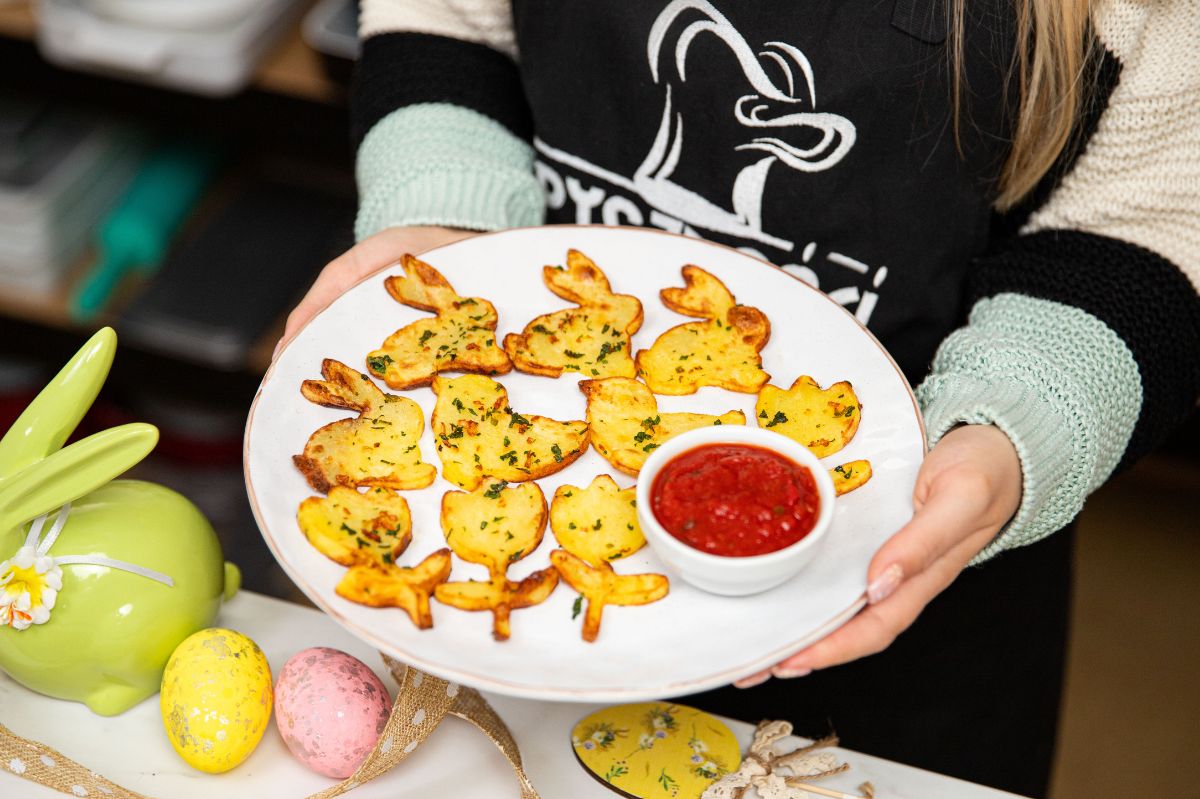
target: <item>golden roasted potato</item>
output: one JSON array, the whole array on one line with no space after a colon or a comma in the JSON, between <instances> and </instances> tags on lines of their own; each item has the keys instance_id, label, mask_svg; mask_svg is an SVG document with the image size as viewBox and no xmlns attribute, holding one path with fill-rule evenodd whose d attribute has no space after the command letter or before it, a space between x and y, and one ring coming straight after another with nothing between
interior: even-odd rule
<instances>
[{"instance_id":1,"label":"golden roasted potato","mask_svg":"<svg viewBox=\"0 0 1200 799\"><path fill-rule=\"evenodd\" d=\"M530 481L553 473L566 467L585 451L589 442L588 425L582 421L562 422L536 415L525 417L509 408L507 392L502 385L485 376L465 375L454 378L436 377L432 383L437 399L432 416L432 426L445 479L469 490L477 487L484 475L512 482Z\"/></svg>"},{"instance_id":2,"label":"golden roasted potato","mask_svg":"<svg viewBox=\"0 0 1200 799\"><path fill-rule=\"evenodd\" d=\"M493 615L493 637L498 641L508 640L511 633L510 615L512 610L533 606L546 600L558 584L558 572L552 567L534 572L517 583L502 577L484 581L449 582L436 586L435 597L442 603L468 611L491 611Z\"/></svg>"},{"instance_id":3,"label":"golden roasted potato","mask_svg":"<svg viewBox=\"0 0 1200 799\"><path fill-rule=\"evenodd\" d=\"M332 486L377 486L396 489L417 489L430 485L436 476L435 466L422 462L418 442L424 428L424 418L420 407L413 400L384 393L367 376L335 360L325 359L322 364L323 381L305 380L300 392L312 402L330 407L351 409L360 413L357 418L340 420L321 427L309 439L302 454L293 456L293 461L315 490L328 493Z\"/></svg>"},{"instance_id":4,"label":"golden roasted potato","mask_svg":"<svg viewBox=\"0 0 1200 799\"><path fill-rule=\"evenodd\" d=\"M599 633L604 605L642 605L654 602L666 596L669 591L669 579L664 575L652 573L632 575L617 575L609 563L602 561L596 566L590 565L582 559L564 550L555 550L550 553L551 562L564 580L586 600L582 637L589 642L594 642Z\"/></svg>"},{"instance_id":5,"label":"golden roasted potato","mask_svg":"<svg viewBox=\"0 0 1200 799\"><path fill-rule=\"evenodd\" d=\"M837 466L829 472L833 480L836 495L840 496L856 489L868 482L873 474L870 462L866 460L856 460Z\"/></svg>"},{"instance_id":6,"label":"golden roasted potato","mask_svg":"<svg viewBox=\"0 0 1200 799\"><path fill-rule=\"evenodd\" d=\"M495 375L510 371L512 364L496 341L497 314L493 304L481 298L460 297L438 270L407 253L400 262L404 275L386 278L385 286L393 298L400 303L437 314L434 318L416 321L396 331L385 340L380 348L371 352L366 359L369 370L397 390L429 385L436 373L454 370Z\"/></svg>"},{"instance_id":7,"label":"golden roasted potato","mask_svg":"<svg viewBox=\"0 0 1200 799\"><path fill-rule=\"evenodd\" d=\"M436 588L448 579L451 569L451 555L448 549L443 548L431 554L415 567L371 565L357 565L350 568L336 587L335 592L347 600L372 607L395 607L404 610L419 629L427 629L433 626L430 598Z\"/></svg>"},{"instance_id":8,"label":"golden roasted potato","mask_svg":"<svg viewBox=\"0 0 1200 799\"><path fill-rule=\"evenodd\" d=\"M557 584L557 574L552 568L536 572L517 583L506 578L508 566L530 555L541 544L546 523L547 509L544 495L536 483L529 482L510 488L506 482L488 477L472 492L447 492L442 499L441 524L448 544L462 560L485 566L489 574L489 580L447 583L438 587L435 596L441 602L469 611L490 610L494 616L493 633L497 641L509 638L511 610L537 604L545 600Z\"/></svg>"},{"instance_id":9,"label":"golden roasted potato","mask_svg":"<svg viewBox=\"0 0 1200 799\"><path fill-rule=\"evenodd\" d=\"M503 577L509 565L531 554L541 544L547 520L547 505L540 487L533 481L510 487L505 481L488 477L472 492L450 491L443 495L441 506L441 523L447 543L461 559L487 567L490 578Z\"/></svg>"},{"instance_id":10,"label":"golden roasted potato","mask_svg":"<svg viewBox=\"0 0 1200 799\"><path fill-rule=\"evenodd\" d=\"M412 541L411 517L407 501L389 489L373 487L364 494L355 489L344 486L335 486L330 489L328 497L311 497L302 501L297 514L298 524L308 540L318 551L340 564L347 566L375 564L381 566L392 565Z\"/></svg>"},{"instance_id":11,"label":"golden roasted potato","mask_svg":"<svg viewBox=\"0 0 1200 799\"><path fill-rule=\"evenodd\" d=\"M568 250L566 268L547 266L543 268L543 280L552 292L578 306L535 317L520 334L511 333L504 337L504 349L518 370L557 378L565 370L592 376L635 376L630 337L640 328L643 316L641 302L633 296L613 294L606 276L587 256L576 250Z\"/></svg>"},{"instance_id":12,"label":"golden roasted potato","mask_svg":"<svg viewBox=\"0 0 1200 799\"><path fill-rule=\"evenodd\" d=\"M607 378L580 381L579 386L587 398L587 417L592 443L599 454L620 471L636 476L651 451L673 436L690 429L721 424L745 424L745 415L740 411L733 410L719 416L691 413L659 413L654 395L646 385L637 380L628 378Z\"/></svg>"},{"instance_id":13,"label":"golden roasted potato","mask_svg":"<svg viewBox=\"0 0 1200 799\"><path fill-rule=\"evenodd\" d=\"M686 287L662 289L660 298L667 307L680 314L703 318L708 321L681 324L664 332L648 350L638 351L636 358L638 373L655 393L667 395L693 394L700 386L714 386L745 393L756 393L771 377L762 370L761 352L770 338L770 324L765 314L755 308L736 304L733 296L720 280L697 266L689 265L682 268Z\"/></svg>"},{"instance_id":14,"label":"golden roasted potato","mask_svg":"<svg viewBox=\"0 0 1200 799\"><path fill-rule=\"evenodd\" d=\"M596 568L605 562L616 560L634 553L645 545L645 539L637 520L636 503L636 488L620 489L610 475L604 474L595 477L586 489L564 484L556 490L550 509L550 526L560 546Z\"/></svg>"},{"instance_id":15,"label":"golden roasted potato","mask_svg":"<svg viewBox=\"0 0 1200 799\"><path fill-rule=\"evenodd\" d=\"M810 376L802 375L795 380L790 389L783 390L769 384L763 388L756 403L756 419L760 427L767 428L783 434L803 445L819 458L838 452L851 441L857 430L861 413L861 407L850 383L845 381L838 382L823 390Z\"/></svg>"}]
</instances>

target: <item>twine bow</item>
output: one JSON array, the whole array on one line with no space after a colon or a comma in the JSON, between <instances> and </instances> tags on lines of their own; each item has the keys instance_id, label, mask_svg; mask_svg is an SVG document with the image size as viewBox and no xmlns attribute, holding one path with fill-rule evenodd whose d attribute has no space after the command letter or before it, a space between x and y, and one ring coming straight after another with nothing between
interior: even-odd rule
<instances>
[{"instance_id":1,"label":"twine bow","mask_svg":"<svg viewBox=\"0 0 1200 799\"><path fill-rule=\"evenodd\" d=\"M482 696L475 690L437 678L384 656L384 660L400 688L385 728L372 752L354 774L342 782L311 795L305 799L331 799L380 776L398 765L421 744L448 714L468 721L485 734L501 751L512 766L519 782L521 799L540 799L523 768L519 750L508 728ZM78 797L104 797L108 799L151 799L116 784L43 744L21 738L0 724L0 767L38 784Z\"/></svg>"}]
</instances>

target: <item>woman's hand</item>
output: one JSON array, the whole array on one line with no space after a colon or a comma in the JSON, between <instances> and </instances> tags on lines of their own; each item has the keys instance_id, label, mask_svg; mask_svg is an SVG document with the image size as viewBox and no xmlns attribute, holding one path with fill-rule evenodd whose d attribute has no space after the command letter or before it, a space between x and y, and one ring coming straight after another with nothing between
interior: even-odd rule
<instances>
[{"instance_id":1,"label":"woman's hand","mask_svg":"<svg viewBox=\"0 0 1200 799\"><path fill-rule=\"evenodd\" d=\"M750 687L773 676L784 678L804 676L812 671L840 664L884 650L915 621L927 604L954 581L970 560L990 542L1018 509L1022 494L1022 472L1017 454L1007 435L994 426L967 425L952 430L930 451L920 470L914 492L914 517L875 554L868 571L868 605L856 617L828 636L769 669L736 682L737 687Z\"/></svg>"},{"instance_id":2,"label":"woman's hand","mask_svg":"<svg viewBox=\"0 0 1200 799\"><path fill-rule=\"evenodd\" d=\"M285 343L291 339L310 318L360 279L396 261L405 253L416 254L475 235L474 231L432 226L412 226L388 228L362 241L328 264L322 271L305 296L288 317L284 333L275 351L276 356Z\"/></svg>"}]
</instances>

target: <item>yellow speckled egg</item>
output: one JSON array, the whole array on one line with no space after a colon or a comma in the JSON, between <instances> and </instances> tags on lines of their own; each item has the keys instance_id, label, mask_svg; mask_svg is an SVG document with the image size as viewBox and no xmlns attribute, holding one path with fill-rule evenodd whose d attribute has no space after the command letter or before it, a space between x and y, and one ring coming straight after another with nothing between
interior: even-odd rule
<instances>
[{"instance_id":1,"label":"yellow speckled egg","mask_svg":"<svg viewBox=\"0 0 1200 799\"><path fill-rule=\"evenodd\" d=\"M221 773L236 767L248 757L258 744L270 720L273 700L272 677L267 659L259 647L246 636L228 629L210 628L191 635L175 649L164 671L160 697L161 713L168 737L175 750L192 767L208 773Z\"/></svg>"}]
</instances>

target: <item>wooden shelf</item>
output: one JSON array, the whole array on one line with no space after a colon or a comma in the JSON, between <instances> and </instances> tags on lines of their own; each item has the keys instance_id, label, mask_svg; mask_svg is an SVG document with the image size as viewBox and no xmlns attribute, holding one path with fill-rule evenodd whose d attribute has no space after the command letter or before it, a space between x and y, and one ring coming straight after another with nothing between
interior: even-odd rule
<instances>
[{"instance_id":1,"label":"wooden shelf","mask_svg":"<svg viewBox=\"0 0 1200 799\"><path fill-rule=\"evenodd\" d=\"M111 323L114 316L136 292L144 281L134 277L125 280L104 313L91 322L82 323L75 320L69 312L69 300L95 258L90 251L84 254L67 272L59 285L49 293L39 293L11 286L0 284L0 315L19 320L61 330L82 331Z\"/></svg>"},{"instance_id":2,"label":"wooden shelf","mask_svg":"<svg viewBox=\"0 0 1200 799\"><path fill-rule=\"evenodd\" d=\"M321 56L304 42L301 31L302 14L297 17L279 43L258 68L252 87L260 90L321 103L334 104L343 102L345 93L341 86L327 77L321 61ZM37 26L35 11L31 0L0 1L0 37L32 41L36 38Z\"/></svg>"},{"instance_id":3,"label":"wooden shelf","mask_svg":"<svg viewBox=\"0 0 1200 799\"><path fill-rule=\"evenodd\" d=\"M37 293L0 284L0 316L54 329L85 335L105 325L119 326L116 321L121 313L152 278L134 274L126 275L104 311L92 320L81 322L73 318L69 310L71 297L94 261L94 254L89 250L68 271L58 287L49 293ZM262 373L269 366L275 345L283 331L284 320L280 319L248 350L242 370L251 373Z\"/></svg>"},{"instance_id":4,"label":"wooden shelf","mask_svg":"<svg viewBox=\"0 0 1200 799\"><path fill-rule=\"evenodd\" d=\"M36 20L32 8L32 4L26 0L17 0L17 2L0 3L0 35L10 38L33 40L36 34Z\"/></svg>"}]
</instances>

